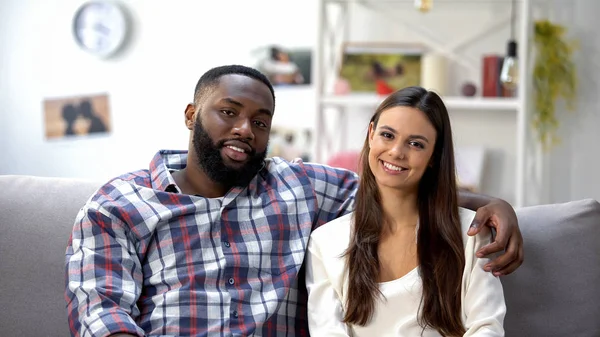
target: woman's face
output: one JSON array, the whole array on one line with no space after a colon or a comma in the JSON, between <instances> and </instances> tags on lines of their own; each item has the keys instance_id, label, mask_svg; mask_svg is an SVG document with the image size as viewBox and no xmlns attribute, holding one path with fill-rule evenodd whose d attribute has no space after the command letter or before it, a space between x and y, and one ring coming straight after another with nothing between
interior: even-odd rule
<instances>
[{"instance_id":1,"label":"woman's face","mask_svg":"<svg viewBox=\"0 0 600 337\"><path fill-rule=\"evenodd\" d=\"M437 133L434 127L423 112L411 107L398 106L382 111L376 129L372 122L369 128L369 165L379 186L410 191L416 190L425 171L432 162L432 156L435 146Z\"/></svg>"}]
</instances>

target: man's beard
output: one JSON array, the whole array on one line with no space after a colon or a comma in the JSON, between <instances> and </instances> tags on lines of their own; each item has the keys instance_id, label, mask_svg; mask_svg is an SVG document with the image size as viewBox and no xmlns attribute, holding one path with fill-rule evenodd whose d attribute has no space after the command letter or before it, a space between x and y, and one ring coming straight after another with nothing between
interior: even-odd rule
<instances>
[{"instance_id":1,"label":"man's beard","mask_svg":"<svg viewBox=\"0 0 600 337\"><path fill-rule=\"evenodd\" d=\"M196 120L193 139L193 145L198 159L198 163L203 170L211 180L227 187L238 186L246 187L263 166L266 155L266 151L258 153L253 149L248 155L249 159L241 168L233 168L226 165L223 160L221 150L224 146L224 143L233 139L220 140L215 144L204 128L199 120ZM242 141L240 139L235 140Z\"/></svg>"}]
</instances>

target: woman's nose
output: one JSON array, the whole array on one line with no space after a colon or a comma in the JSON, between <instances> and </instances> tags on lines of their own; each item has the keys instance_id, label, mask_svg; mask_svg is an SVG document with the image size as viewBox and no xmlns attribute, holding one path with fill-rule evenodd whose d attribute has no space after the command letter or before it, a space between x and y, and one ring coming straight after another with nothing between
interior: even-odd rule
<instances>
[{"instance_id":1,"label":"woman's nose","mask_svg":"<svg viewBox=\"0 0 600 337\"><path fill-rule=\"evenodd\" d=\"M405 153L406 149L402 144L399 144L392 147L389 152L389 155L395 158L402 159L406 158L405 157Z\"/></svg>"}]
</instances>

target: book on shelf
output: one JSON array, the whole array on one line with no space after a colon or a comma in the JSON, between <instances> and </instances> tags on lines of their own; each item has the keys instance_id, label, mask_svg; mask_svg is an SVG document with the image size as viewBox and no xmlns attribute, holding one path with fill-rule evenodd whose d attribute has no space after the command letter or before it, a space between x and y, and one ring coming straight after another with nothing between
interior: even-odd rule
<instances>
[{"instance_id":1,"label":"book on shelf","mask_svg":"<svg viewBox=\"0 0 600 337\"><path fill-rule=\"evenodd\" d=\"M482 80L482 97L514 97L514 93L510 90L506 89L501 83L500 76L504 60L504 57L500 55L483 55Z\"/></svg>"}]
</instances>

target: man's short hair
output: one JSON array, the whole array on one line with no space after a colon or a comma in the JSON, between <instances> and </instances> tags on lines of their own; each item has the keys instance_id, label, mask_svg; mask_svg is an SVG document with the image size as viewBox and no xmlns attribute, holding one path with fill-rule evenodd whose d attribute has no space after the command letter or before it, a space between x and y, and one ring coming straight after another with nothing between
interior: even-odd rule
<instances>
[{"instance_id":1,"label":"man's short hair","mask_svg":"<svg viewBox=\"0 0 600 337\"><path fill-rule=\"evenodd\" d=\"M195 103L211 89L214 89L219 83L220 77L227 75L241 75L260 81L268 87L272 95L273 100L273 104L275 104L275 99L274 90L272 85L266 76L256 69L240 65L226 65L213 68L203 74L197 83L194 94L194 101Z\"/></svg>"}]
</instances>

